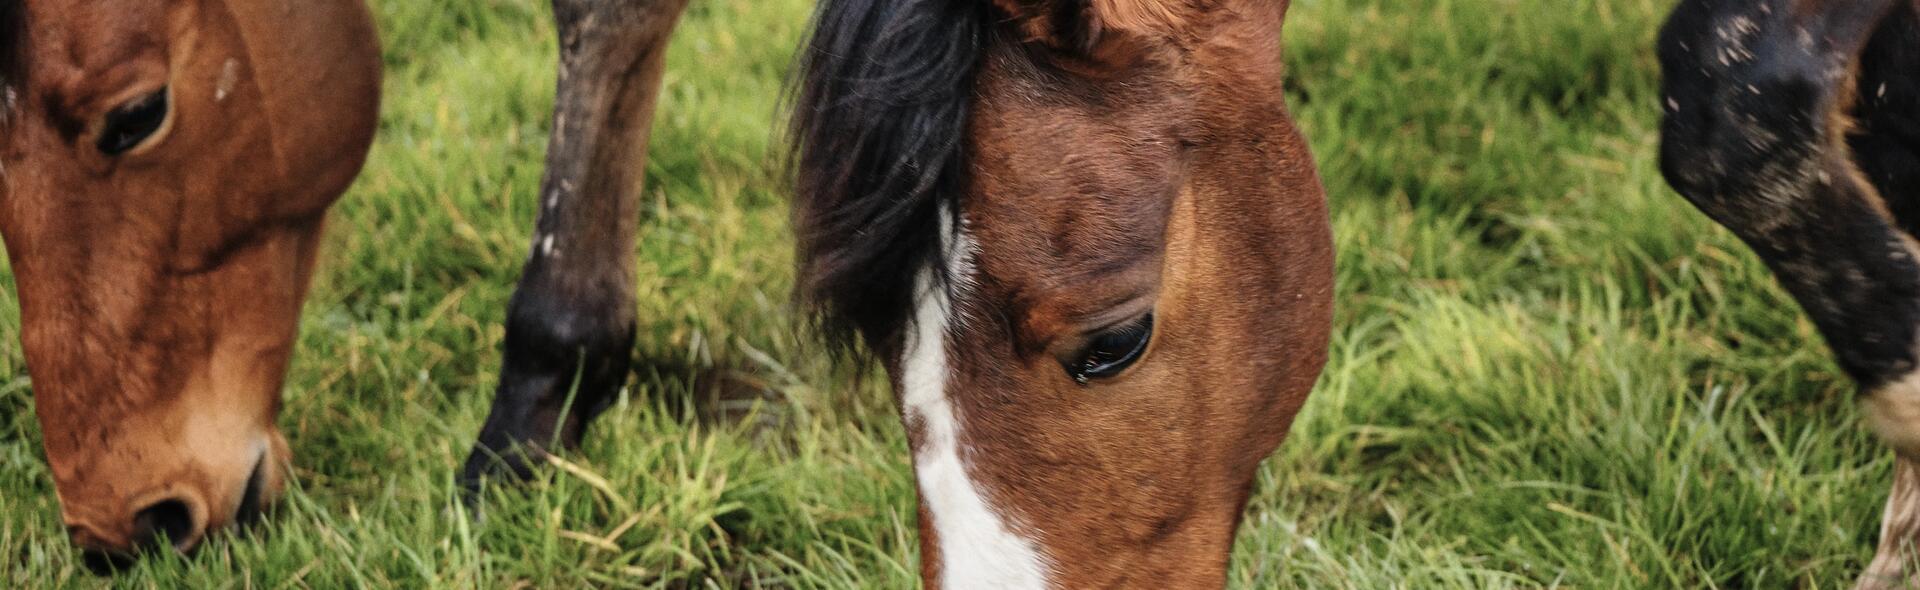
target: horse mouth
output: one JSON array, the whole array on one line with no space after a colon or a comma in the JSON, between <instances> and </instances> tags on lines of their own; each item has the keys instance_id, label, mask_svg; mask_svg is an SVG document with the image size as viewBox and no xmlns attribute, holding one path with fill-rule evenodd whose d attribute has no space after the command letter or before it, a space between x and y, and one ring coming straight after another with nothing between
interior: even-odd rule
<instances>
[{"instance_id":1,"label":"horse mouth","mask_svg":"<svg viewBox=\"0 0 1920 590\"><path fill-rule=\"evenodd\" d=\"M261 520L263 510L262 499L266 482L267 453L263 451L252 471L234 517L234 521L237 526L243 528L248 528Z\"/></svg>"},{"instance_id":2,"label":"horse mouth","mask_svg":"<svg viewBox=\"0 0 1920 590\"><path fill-rule=\"evenodd\" d=\"M97 576L110 576L132 568L137 560L132 554L102 551L89 549L82 552L82 563L87 570Z\"/></svg>"}]
</instances>

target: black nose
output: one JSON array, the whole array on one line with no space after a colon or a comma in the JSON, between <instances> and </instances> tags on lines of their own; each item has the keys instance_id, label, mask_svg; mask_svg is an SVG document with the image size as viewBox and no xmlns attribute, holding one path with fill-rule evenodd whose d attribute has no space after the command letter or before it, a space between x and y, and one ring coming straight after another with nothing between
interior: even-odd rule
<instances>
[{"instance_id":1,"label":"black nose","mask_svg":"<svg viewBox=\"0 0 1920 590\"><path fill-rule=\"evenodd\" d=\"M186 502L170 499L158 502L141 510L135 515L132 539L136 547L145 548L159 544L162 537L177 549L184 550L188 548L194 532L191 512Z\"/></svg>"}]
</instances>

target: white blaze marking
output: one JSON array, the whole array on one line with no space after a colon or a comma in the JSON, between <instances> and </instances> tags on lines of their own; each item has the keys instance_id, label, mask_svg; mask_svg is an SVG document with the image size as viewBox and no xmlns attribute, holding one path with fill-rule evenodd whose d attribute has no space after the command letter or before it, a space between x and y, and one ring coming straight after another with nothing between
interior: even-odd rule
<instances>
[{"instance_id":1,"label":"white blaze marking","mask_svg":"<svg viewBox=\"0 0 1920 590\"><path fill-rule=\"evenodd\" d=\"M946 590L985 589L1046 589L1048 565L1031 540L1012 533L967 473L957 412L946 393L949 374L945 352L951 302L948 290L939 286L931 269L923 273L916 285L917 304L912 331L907 335L902 360L903 409L910 422L919 424L921 439L914 459L919 491L937 537L942 585ZM947 245L948 265L954 284L965 289L970 243L964 233Z\"/></svg>"}]
</instances>

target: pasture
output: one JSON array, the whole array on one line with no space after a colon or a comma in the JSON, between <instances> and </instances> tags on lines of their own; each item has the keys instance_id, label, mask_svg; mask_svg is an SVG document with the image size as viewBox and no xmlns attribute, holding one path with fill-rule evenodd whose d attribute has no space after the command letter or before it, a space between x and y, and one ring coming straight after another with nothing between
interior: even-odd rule
<instances>
[{"instance_id":1,"label":"pasture","mask_svg":"<svg viewBox=\"0 0 1920 590\"><path fill-rule=\"evenodd\" d=\"M1333 359L1290 438L1264 469L1234 550L1234 588L1843 587L1871 556L1892 460L1857 421L1852 386L1835 368L1811 326L1744 247L1669 191L1654 164L1659 98L1651 40L1670 5L1666 0L1296 0L1289 25L1290 101L1322 167L1340 248ZM672 47L647 180L639 259L639 369L622 400L544 480L489 494L485 520L467 519L453 479L493 395L506 302L528 246L552 100L554 41L540 0L375 1L388 71L382 130L363 176L335 209L280 415L297 461L293 489L254 534L216 538L192 557L151 558L113 580L89 575L65 540L39 443L9 275L0 270L0 558L0 587L466 588L683 587L901 588L917 583L913 488L902 430L883 377L832 367L824 349L801 332L788 297L792 274L777 125L783 76L806 25L805 0L695 0Z\"/></svg>"}]
</instances>

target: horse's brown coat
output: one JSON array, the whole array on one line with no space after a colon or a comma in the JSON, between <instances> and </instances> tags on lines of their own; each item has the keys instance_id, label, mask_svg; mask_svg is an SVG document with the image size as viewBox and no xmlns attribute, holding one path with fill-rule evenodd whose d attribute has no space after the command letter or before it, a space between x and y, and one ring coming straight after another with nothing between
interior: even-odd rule
<instances>
[{"instance_id":1,"label":"horse's brown coat","mask_svg":"<svg viewBox=\"0 0 1920 590\"><path fill-rule=\"evenodd\" d=\"M1091 2L1087 18L1107 23L1109 33L1085 52L1007 44L992 48L980 72L972 128L972 174L962 213L977 248L975 283L955 314L949 395L961 419L973 475L1024 530L1036 531L1057 583L1067 586L1207 587L1222 584L1232 539L1257 465L1279 444L1322 367L1331 319L1332 249L1326 207L1311 158L1283 105L1279 35L1285 2L1139 3ZM1057 357L1081 346L1088 332L1152 310L1157 331L1145 358L1117 379L1082 386L1063 374ZM1125 59L1114 59L1103 43L1128 43ZM1029 39L1056 39L1047 29L1027 29ZM937 538L922 556L937 557Z\"/></svg>"},{"instance_id":2,"label":"horse's brown coat","mask_svg":"<svg viewBox=\"0 0 1920 590\"><path fill-rule=\"evenodd\" d=\"M191 534L173 541L184 548L234 518L257 464L266 497L278 491L286 448L272 423L326 209L357 173L376 124L380 65L371 18L359 0L260 2L209 0L27 0L23 37L5 40L22 60L21 74L5 81L18 99L0 132L0 223L19 289L24 349L64 519L83 547L124 551L136 541L135 513L159 501L178 501L191 513ZM170 107L165 126L139 147L115 157L94 146L107 111L165 87Z\"/></svg>"}]
</instances>

